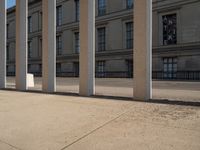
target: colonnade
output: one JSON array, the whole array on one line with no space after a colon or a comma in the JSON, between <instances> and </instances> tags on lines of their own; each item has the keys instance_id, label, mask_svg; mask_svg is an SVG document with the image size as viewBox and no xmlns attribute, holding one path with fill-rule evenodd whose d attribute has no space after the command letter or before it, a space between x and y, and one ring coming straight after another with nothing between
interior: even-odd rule
<instances>
[{"instance_id":1,"label":"colonnade","mask_svg":"<svg viewBox=\"0 0 200 150\"><path fill-rule=\"evenodd\" d=\"M152 56L152 0L135 0L134 3L134 50L133 54L134 66L134 83L133 87L134 91L134 99L147 100L152 98L152 77L151 79ZM80 71L79 93L83 96L90 96L95 94L95 0L80 0ZM43 16L42 35L42 45L43 43L42 52L42 90L45 92L56 92L56 0L42 0L42 12ZM16 89L23 91L27 90L27 41L28 35L27 30L28 8L28 0L16 0ZM6 88L6 8L6 0L0 0L0 88Z\"/></svg>"}]
</instances>

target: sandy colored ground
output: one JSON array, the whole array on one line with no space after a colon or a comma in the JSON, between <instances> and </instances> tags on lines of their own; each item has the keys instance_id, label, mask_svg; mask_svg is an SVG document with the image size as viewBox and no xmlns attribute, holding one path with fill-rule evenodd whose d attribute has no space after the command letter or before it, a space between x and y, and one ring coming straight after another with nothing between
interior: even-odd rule
<instances>
[{"instance_id":1,"label":"sandy colored ground","mask_svg":"<svg viewBox=\"0 0 200 150\"><path fill-rule=\"evenodd\" d=\"M98 98L91 98L74 96L54 95L24 92L6 91L0 91L0 150L136 150L200 150L200 106L188 106L161 104L110 99Z\"/></svg>"},{"instance_id":2,"label":"sandy colored ground","mask_svg":"<svg viewBox=\"0 0 200 150\"><path fill-rule=\"evenodd\" d=\"M200 102L200 82L193 82L173 81L153 81L153 99L167 99L172 100L185 101ZM132 79L112 78L97 78L96 81L96 95L112 96L129 97L133 97L133 83ZM71 93L78 93L79 89L79 79L77 78L57 78L57 90L58 92ZM42 80L41 78L35 78L35 86L34 88L30 88L30 90L41 90L41 86ZM7 84L9 88L13 88L15 87L14 78L12 77L13 78L8 78L8 84Z\"/></svg>"}]
</instances>

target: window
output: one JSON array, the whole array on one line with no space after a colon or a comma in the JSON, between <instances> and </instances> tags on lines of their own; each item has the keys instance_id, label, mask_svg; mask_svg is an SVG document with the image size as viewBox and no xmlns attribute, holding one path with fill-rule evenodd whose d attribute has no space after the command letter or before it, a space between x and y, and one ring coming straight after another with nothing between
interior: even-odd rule
<instances>
[{"instance_id":1,"label":"window","mask_svg":"<svg viewBox=\"0 0 200 150\"><path fill-rule=\"evenodd\" d=\"M74 65L74 76L77 77L79 76L79 62L74 62L73 67Z\"/></svg>"},{"instance_id":2,"label":"window","mask_svg":"<svg viewBox=\"0 0 200 150\"><path fill-rule=\"evenodd\" d=\"M79 21L80 13L80 9L79 0L75 0L75 15L76 19L75 17L76 21Z\"/></svg>"},{"instance_id":3,"label":"window","mask_svg":"<svg viewBox=\"0 0 200 150\"><path fill-rule=\"evenodd\" d=\"M39 39L39 54L38 52L40 58L42 55L42 39Z\"/></svg>"},{"instance_id":4,"label":"window","mask_svg":"<svg viewBox=\"0 0 200 150\"><path fill-rule=\"evenodd\" d=\"M32 56L32 41L28 41L28 58L31 58Z\"/></svg>"},{"instance_id":5,"label":"window","mask_svg":"<svg viewBox=\"0 0 200 150\"><path fill-rule=\"evenodd\" d=\"M28 71L30 74L31 70L31 66L33 65L29 64L28 65Z\"/></svg>"},{"instance_id":6,"label":"window","mask_svg":"<svg viewBox=\"0 0 200 150\"><path fill-rule=\"evenodd\" d=\"M166 79L175 79L177 75L177 58L175 57L170 57L168 58L163 58L163 63L164 77Z\"/></svg>"},{"instance_id":7,"label":"window","mask_svg":"<svg viewBox=\"0 0 200 150\"><path fill-rule=\"evenodd\" d=\"M132 9L133 7L133 0L126 0L126 8L128 9Z\"/></svg>"},{"instance_id":8,"label":"window","mask_svg":"<svg viewBox=\"0 0 200 150\"><path fill-rule=\"evenodd\" d=\"M38 18L39 25L39 29L42 29L43 21L42 23L43 19L42 20L43 16L43 13L41 11L39 14L39 20Z\"/></svg>"},{"instance_id":9,"label":"window","mask_svg":"<svg viewBox=\"0 0 200 150\"><path fill-rule=\"evenodd\" d=\"M61 63L56 63L56 73L60 73L61 71Z\"/></svg>"},{"instance_id":10,"label":"window","mask_svg":"<svg viewBox=\"0 0 200 150\"><path fill-rule=\"evenodd\" d=\"M127 66L127 77L132 78L133 76L133 60L126 60Z\"/></svg>"},{"instance_id":11,"label":"window","mask_svg":"<svg viewBox=\"0 0 200 150\"><path fill-rule=\"evenodd\" d=\"M169 45L176 44L177 42L177 29L176 25L177 27L176 18L177 18L176 14L169 14L171 15L166 15L162 16L163 28L163 45Z\"/></svg>"},{"instance_id":12,"label":"window","mask_svg":"<svg viewBox=\"0 0 200 150\"><path fill-rule=\"evenodd\" d=\"M39 71L38 69L39 73L42 73L42 64L39 64Z\"/></svg>"},{"instance_id":13,"label":"window","mask_svg":"<svg viewBox=\"0 0 200 150\"><path fill-rule=\"evenodd\" d=\"M59 26L62 24L62 6L57 6L56 11L56 25Z\"/></svg>"},{"instance_id":14,"label":"window","mask_svg":"<svg viewBox=\"0 0 200 150\"><path fill-rule=\"evenodd\" d=\"M104 77L105 75L105 61L97 61L96 66L96 71L97 77Z\"/></svg>"},{"instance_id":15,"label":"window","mask_svg":"<svg viewBox=\"0 0 200 150\"><path fill-rule=\"evenodd\" d=\"M9 24L7 24L6 29L6 33L8 39L9 31Z\"/></svg>"},{"instance_id":16,"label":"window","mask_svg":"<svg viewBox=\"0 0 200 150\"><path fill-rule=\"evenodd\" d=\"M62 53L62 40L60 35L56 36L56 45L57 55L61 55Z\"/></svg>"},{"instance_id":17,"label":"window","mask_svg":"<svg viewBox=\"0 0 200 150\"><path fill-rule=\"evenodd\" d=\"M133 48L133 23L132 22L128 22L127 24L126 22L126 48L129 49Z\"/></svg>"},{"instance_id":18,"label":"window","mask_svg":"<svg viewBox=\"0 0 200 150\"><path fill-rule=\"evenodd\" d=\"M6 55L8 61L9 59L9 45L8 43L6 47L7 51L6 49Z\"/></svg>"},{"instance_id":19,"label":"window","mask_svg":"<svg viewBox=\"0 0 200 150\"><path fill-rule=\"evenodd\" d=\"M80 51L80 45L79 32L75 32L74 34L75 42L75 53L79 53Z\"/></svg>"},{"instance_id":20,"label":"window","mask_svg":"<svg viewBox=\"0 0 200 150\"><path fill-rule=\"evenodd\" d=\"M98 0L98 15L100 16L105 14L106 12L106 7L105 0Z\"/></svg>"},{"instance_id":21,"label":"window","mask_svg":"<svg viewBox=\"0 0 200 150\"><path fill-rule=\"evenodd\" d=\"M30 15L28 18L28 32L31 33L32 31L32 17Z\"/></svg>"},{"instance_id":22,"label":"window","mask_svg":"<svg viewBox=\"0 0 200 150\"><path fill-rule=\"evenodd\" d=\"M105 38L105 31L106 33L105 27L101 27L103 28L98 28L97 30L98 36L97 34L98 38L98 51L105 51L106 48L105 44L106 46L105 40L106 36Z\"/></svg>"}]
</instances>

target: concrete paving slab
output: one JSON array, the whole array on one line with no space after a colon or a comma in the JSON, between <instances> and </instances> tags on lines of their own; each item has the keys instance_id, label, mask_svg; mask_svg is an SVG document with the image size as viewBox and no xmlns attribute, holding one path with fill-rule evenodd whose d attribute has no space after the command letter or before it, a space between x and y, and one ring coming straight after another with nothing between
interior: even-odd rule
<instances>
[{"instance_id":1,"label":"concrete paving slab","mask_svg":"<svg viewBox=\"0 0 200 150\"><path fill-rule=\"evenodd\" d=\"M200 126L199 128L200 120L200 109L198 108L174 106L159 105L139 104L135 104L130 110L130 111L118 118L89 136L88 136L82 140L78 141L72 145L67 146L65 150L75 150L79 149L84 150L92 149L99 150L131 150L135 149L144 150L188 150L200 150Z\"/></svg>"},{"instance_id":2,"label":"concrete paving slab","mask_svg":"<svg viewBox=\"0 0 200 150\"><path fill-rule=\"evenodd\" d=\"M190 149L195 150L200 150L200 108L198 107L147 103L130 101L115 100L100 98L94 98L70 96L54 95L43 94L23 92L7 91L0 91L0 142L0 150L10 150L14 149L27 150L91 150L128 150L137 149L144 150L148 149L155 150L167 150L172 149L179 150L186 150Z\"/></svg>"},{"instance_id":3,"label":"concrete paving slab","mask_svg":"<svg viewBox=\"0 0 200 150\"><path fill-rule=\"evenodd\" d=\"M108 122L114 118L118 116L129 108L132 102L123 102L107 100L100 100L88 98L79 97L61 96L41 94L29 93L14 92L6 91L0 91L0 134L0 140L10 143L23 150L58 150L62 148L99 127L100 126Z\"/></svg>"},{"instance_id":4,"label":"concrete paving slab","mask_svg":"<svg viewBox=\"0 0 200 150\"><path fill-rule=\"evenodd\" d=\"M0 141L0 150L21 150L17 148L12 146L13 145L11 145L7 143L2 142L4 141Z\"/></svg>"}]
</instances>

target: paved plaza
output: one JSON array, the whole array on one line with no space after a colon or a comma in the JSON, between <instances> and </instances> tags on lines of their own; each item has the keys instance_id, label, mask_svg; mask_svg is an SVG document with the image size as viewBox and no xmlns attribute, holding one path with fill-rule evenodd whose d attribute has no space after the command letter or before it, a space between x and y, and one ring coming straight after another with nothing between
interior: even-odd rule
<instances>
[{"instance_id":1,"label":"paved plaza","mask_svg":"<svg viewBox=\"0 0 200 150\"><path fill-rule=\"evenodd\" d=\"M140 102L100 98L92 98L75 96L55 95L40 93L35 93L11 91L2 90L4 91L0 91L0 150L106 150L131 150L135 149L142 150L199 150L200 148L200 106L189 106L162 104Z\"/></svg>"},{"instance_id":2,"label":"paved plaza","mask_svg":"<svg viewBox=\"0 0 200 150\"><path fill-rule=\"evenodd\" d=\"M162 99L169 100L173 100L195 102L200 102L200 82L194 81L190 82L178 81L153 81L153 99L164 100ZM97 78L96 81L96 95L105 96L125 97L132 98L133 96L133 81L132 79L124 78ZM57 77L57 92L66 93L78 93L79 89L79 79L77 78L63 78ZM35 87L33 88L29 88L29 90L37 91L41 91L42 87L42 78L35 78ZM15 88L15 78L13 77L9 77L7 87L10 88Z\"/></svg>"},{"instance_id":3,"label":"paved plaza","mask_svg":"<svg viewBox=\"0 0 200 150\"><path fill-rule=\"evenodd\" d=\"M96 79L96 92L98 96L91 97L82 97L78 96L78 78L57 78L57 89L59 92L55 94L47 94L39 92L41 89L41 78L35 78L35 87L30 89L30 92L20 92L13 90L0 90L0 150L106 150L131 150L135 149L142 150L200 150L200 98L199 94L200 86L200 82L191 82L153 81L154 91L154 97L165 99L174 98L175 103L148 102L136 101L131 99L132 93L132 79ZM7 87L11 89L15 87L14 78L9 77ZM188 102L183 105L177 101ZM113 97L99 96L100 95L115 96ZM125 98L116 97L121 96Z\"/></svg>"}]
</instances>

